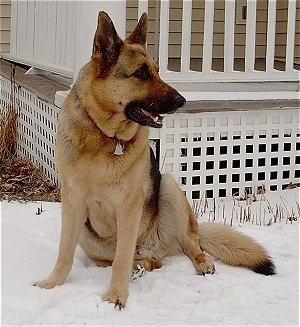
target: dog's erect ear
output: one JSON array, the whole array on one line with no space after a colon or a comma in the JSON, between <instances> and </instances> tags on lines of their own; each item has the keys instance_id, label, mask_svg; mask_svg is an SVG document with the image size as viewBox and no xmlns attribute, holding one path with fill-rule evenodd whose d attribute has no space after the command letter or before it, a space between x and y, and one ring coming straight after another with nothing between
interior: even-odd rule
<instances>
[{"instance_id":1,"label":"dog's erect ear","mask_svg":"<svg viewBox=\"0 0 300 327\"><path fill-rule=\"evenodd\" d=\"M98 24L97 29L95 33L93 45L93 49L92 58L100 61L100 75L106 74L115 63L117 62L123 42L118 35L112 22L110 18L106 12L100 10L98 17Z\"/></svg>"},{"instance_id":2,"label":"dog's erect ear","mask_svg":"<svg viewBox=\"0 0 300 327\"><path fill-rule=\"evenodd\" d=\"M140 19L135 29L132 33L126 40L127 43L134 44L139 44L143 46L144 48L146 47L147 33L147 29L148 21L147 14L145 11L140 18Z\"/></svg>"}]
</instances>

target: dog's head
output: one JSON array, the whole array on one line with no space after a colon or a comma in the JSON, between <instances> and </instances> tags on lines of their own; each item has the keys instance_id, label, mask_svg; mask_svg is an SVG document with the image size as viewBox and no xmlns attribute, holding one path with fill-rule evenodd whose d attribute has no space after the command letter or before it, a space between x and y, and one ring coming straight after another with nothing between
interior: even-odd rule
<instances>
[{"instance_id":1,"label":"dog's head","mask_svg":"<svg viewBox=\"0 0 300 327\"><path fill-rule=\"evenodd\" d=\"M117 113L121 113L125 116L124 118L144 126L157 127L161 127L163 118L160 114L172 113L185 104L186 100L173 88L160 79L158 72L158 67L154 60L148 56L146 52L147 24L147 13L142 15L136 27L132 33L126 40L122 41L118 35L110 18L103 10L98 17L98 24L94 39L92 58L92 62L95 68L95 74L93 82L94 91L98 93L99 101L102 95L106 102L106 106L112 108ZM107 99L112 99L109 104Z\"/></svg>"}]
</instances>

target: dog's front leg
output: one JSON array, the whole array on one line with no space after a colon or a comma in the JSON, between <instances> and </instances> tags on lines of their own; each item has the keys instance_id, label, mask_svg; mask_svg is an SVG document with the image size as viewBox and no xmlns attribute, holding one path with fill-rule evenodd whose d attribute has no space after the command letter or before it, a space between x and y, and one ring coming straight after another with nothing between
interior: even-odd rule
<instances>
[{"instance_id":1,"label":"dog's front leg","mask_svg":"<svg viewBox=\"0 0 300 327\"><path fill-rule=\"evenodd\" d=\"M142 205L138 206L135 202L133 206L129 206L127 210L121 210L117 215L117 243L115 255L112 266L112 275L110 285L108 291L102 296L103 300L114 303L116 307L120 309L124 308L127 300L129 282L132 272L133 261L141 216L142 214Z\"/></svg>"},{"instance_id":2,"label":"dog's front leg","mask_svg":"<svg viewBox=\"0 0 300 327\"><path fill-rule=\"evenodd\" d=\"M76 196L74 192L67 191L66 187L62 187L61 193L62 213L62 219L61 234L58 257L54 268L52 272L46 280L38 281L33 285L48 289L63 284L71 269L76 246L77 246L81 229L87 216L87 208L80 195Z\"/></svg>"}]
</instances>

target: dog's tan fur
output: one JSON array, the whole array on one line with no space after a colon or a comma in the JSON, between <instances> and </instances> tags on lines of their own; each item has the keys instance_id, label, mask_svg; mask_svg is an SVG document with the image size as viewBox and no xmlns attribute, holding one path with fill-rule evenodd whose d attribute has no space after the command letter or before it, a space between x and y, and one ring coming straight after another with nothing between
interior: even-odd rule
<instances>
[{"instance_id":1,"label":"dog's tan fur","mask_svg":"<svg viewBox=\"0 0 300 327\"><path fill-rule=\"evenodd\" d=\"M63 284L72 266L75 249L78 243L98 266L112 265L112 274L110 286L103 299L113 303L120 308L124 307L128 296L128 285L133 267L139 264L149 270L159 268L164 257L175 254L184 253L190 258L197 272L202 275L214 272L214 263L204 250L212 254L231 265L247 267L261 273L269 274L274 273L274 267L263 248L245 235L240 234L225 226L216 224L202 224L199 228L194 214L183 193L169 174L160 176L149 148L148 139L148 127L128 118L125 108L138 105L155 115L175 110L184 104L185 100L177 92L159 78L157 65L145 52L147 25L147 15L143 14L136 28L124 42L119 38L109 17L104 12L100 12L94 41L92 59L81 70L77 80L64 103L59 115L56 156L61 183L62 209L62 227L58 258L55 266L48 279L35 283L42 288L51 288ZM113 154L120 141L124 147L122 155Z\"/></svg>"}]
</instances>

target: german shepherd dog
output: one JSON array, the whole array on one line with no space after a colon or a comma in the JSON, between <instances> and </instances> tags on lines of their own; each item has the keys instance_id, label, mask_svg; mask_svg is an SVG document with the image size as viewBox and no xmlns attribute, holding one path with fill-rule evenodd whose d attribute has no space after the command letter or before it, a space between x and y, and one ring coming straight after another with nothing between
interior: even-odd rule
<instances>
[{"instance_id":1,"label":"german shepherd dog","mask_svg":"<svg viewBox=\"0 0 300 327\"><path fill-rule=\"evenodd\" d=\"M110 285L103 299L114 304L119 310L125 306L128 295L128 287L132 272L137 266L149 271L161 267L163 257L183 253L189 257L199 275L213 274L215 270L214 263L205 251L230 265L247 267L258 273L269 275L275 273L275 266L263 247L250 238L221 224L205 223L198 226L195 215L184 194L170 175L160 173L153 153L148 142L149 127L160 128L163 123L162 114L172 113L185 104L186 100L173 88L160 79L156 62L146 54L147 14L143 14L131 35L123 41L119 37L109 16L104 12L100 12L98 18L98 26L95 34L91 59L81 70L77 79L65 101L59 114L56 155L57 165L61 182L62 224L58 258L55 267L48 278L35 284L42 288L51 288L63 284L71 269L76 246L78 243L98 267L112 265L112 273Z\"/></svg>"}]
</instances>

